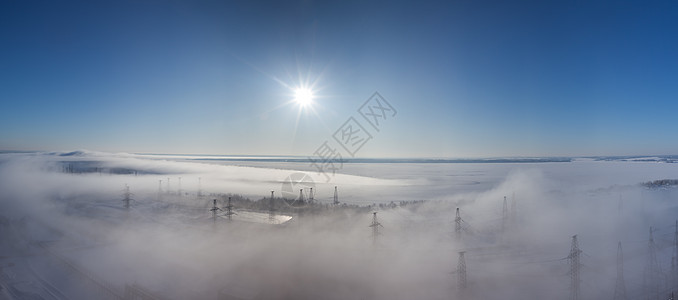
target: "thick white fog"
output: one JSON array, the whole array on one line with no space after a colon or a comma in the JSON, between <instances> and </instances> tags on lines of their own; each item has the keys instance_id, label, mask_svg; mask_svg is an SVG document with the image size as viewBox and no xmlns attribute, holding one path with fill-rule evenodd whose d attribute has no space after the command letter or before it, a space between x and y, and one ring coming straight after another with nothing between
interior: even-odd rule
<instances>
[{"instance_id":1,"label":"thick white fog","mask_svg":"<svg viewBox=\"0 0 678 300\"><path fill-rule=\"evenodd\" d=\"M677 242L678 195L673 185L643 187L644 182L678 178L678 164L652 161L575 159L570 162L514 163L348 163L328 182L304 162L204 160L199 157L116 154L81 151L69 153L0 154L0 299L143 299L206 299L570 299L573 289L579 289L580 299L613 299L618 282L617 245L622 242L624 285L627 299L665 299L678 290ZM286 177L304 171L314 180L315 205L280 199ZM573 268L572 237L577 235L579 267ZM459 255L464 251L466 284L459 271ZM373 212L377 212L379 236L373 237ZM130 209L125 209L124 190L130 188ZM572 286L572 270L577 269L579 287ZM231 220L227 214L228 196L233 199ZM275 191L274 210L270 211L270 191ZM331 203L337 185L339 205ZM212 214L213 199L217 199L216 219ZM649 242L650 226L654 229L652 248ZM455 220L458 207L461 220Z\"/></svg>"}]
</instances>

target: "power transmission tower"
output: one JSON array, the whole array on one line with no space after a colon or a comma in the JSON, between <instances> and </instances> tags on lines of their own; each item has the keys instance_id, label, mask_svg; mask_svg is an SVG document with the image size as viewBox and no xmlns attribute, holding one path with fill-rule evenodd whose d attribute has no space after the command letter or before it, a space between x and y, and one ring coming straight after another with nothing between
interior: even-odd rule
<instances>
[{"instance_id":1,"label":"power transmission tower","mask_svg":"<svg viewBox=\"0 0 678 300\"><path fill-rule=\"evenodd\" d=\"M378 221L377 216L377 212L373 212L373 220L370 226L368 227L372 227L372 231L373 243L376 244L378 235L380 235L379 231L379 227L383 227Z\"/></svg>"},{"instance_id":2,"label":"power transmission tower","mask_svg":"<svg viewBox=\"0 0 678 300\"><path fill-rule=\"evenodd\" d=\"M508 218L508 207L507 198L505 195L503 200L502 219L502 232L505 232L506 230Z\"/></svg>"},{"instance_id":3,"label":"power transmission tower","mask_svg":"<svg viewBox=\"0 0 678 300\"><path fill-rule=\"evenodd\" d=\"M627 300L625 282L623 274L623 256L621 242L618 243L617 260L617 277L615 287L614 300Z\"/></svg>"},{"instance_id":4,"label":"power transmission tower","mask_svg":"<svg viewBox=\"0 0 678 300\"><path fill-rule=\"evenodd\" d=\"M456 272L457 274L457 287L459 292L460 292L464 291L467 287L467 278L466 267L465 256L464 258L465 251L461 251L457 253L459 254L457 268Z\"/></svg>"},{"instance_id":5,"label":"power transmission tower","mask_svg":"<svg viewBox=\"0 0 678 300\"><path fill-rule=\"evenodd\" d=\"M652 300L659 299L660 281L660 271L656 256L656 246L654 242L653 233L653 229L654 228L650 227L649 235L647 259L644 272L643 281L645 299Z\"/></svg>"},{"instance_id":6,"label":"power transmission tower","mask_svg":"<svg viewBox=\"0 0 678 300\"><path fill-rule=\"evenodd\" d=\"M580 258L581 251L578 246L577 235L574 235L572 238L571 251L567 258L569 260L570 268L569 272L571 281L570 284L570 300L580 300L580 285L581 281L579 272L581 267Z\"/></svg>"},{"instance_id":7,"label":"power transmission tower","mask_svg":"<svg viewBox=\"0 0 678 300\"><path fill-rule=\"evenodd\" d=\"M337 189L337 186L335 186L334 190L333 203L335 206L339 205L339 201Z\"/></svg>"},{"instance_id":8,"label":"power transmission tower","mask_svg":"<svg viewBox=\"0 0 678 300\"><path fill-rule=\"evenodd\" d=\"M275 215L274 196L274 191L271 191L271 197L269 201L269 221L272 225L275 220Z\"/></svg>"},{"instance_id":9,"label":"power transmission tower","mask_svg":"<svg viewBox=\"0 0 678 300\"><path fill-rule=\"evenodd\" d=\"M228 203L226 207L226 215L228 219L228 221L231 221L232 219L232 215L236 214L232 211L233 207L231 200L231 197L228 197Z\"/></svg>"},{"instance_id":10,"label":"power transmission tower","mask_svg":"<svg viewBox=\"0 0 678 300\"><path fill-rule=\"evenodd\" d=\"M123 197L124 207L126 210L129 210L130 206L130 201L132 200L131 195L132 197L132 193L129 191L129 187L126 183L125 185L125 189L123 193Z\"/></svg>"},{"instance_id":11,"label":"power transmission tower","mask_svg":"<svg viewBox=\"0 0 678 300\"><path fill-rule=\"evenodd\" d=\"M217 213L217 211L221 210L221 209L217 207L217 200L215 199L213 199L213 206L210 210L212 213L212 218L214 223L216 223Z\"/></svg>"},{"instance_id":12,"label":"power transmission tower","mask_svg":"<svg viewBox=\"0 0 678 300\"><path fill-rule=\"evenodd\" d=\"M461 224L460 209L458 208L456 208L455 227L455 234L457 239L461 238Z\"/></svg>"},{"instance_id":13,"label":"power transmission tower","mask_svg":"<svg viewBox=\"0 0 678 300\"><path fill-rule=\"evenodd\" d=\"M161 200L162 190L162 180L159 180L158 191L157 200L159 201Z\"/></svg>"}]
</instances>

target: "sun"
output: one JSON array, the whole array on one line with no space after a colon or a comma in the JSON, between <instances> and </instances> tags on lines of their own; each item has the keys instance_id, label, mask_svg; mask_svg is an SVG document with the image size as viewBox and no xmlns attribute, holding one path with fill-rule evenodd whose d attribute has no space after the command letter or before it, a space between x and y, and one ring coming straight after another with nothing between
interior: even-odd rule
<instances>
[{"instance_id":1,"label":"sun","mask_svg":"<svg viewBox=\"0 0 678 300\"><path fill-rule=\"evenodd\" d=\"M298 88L294 91L295 95L294 100L299 106L304 107L310 106L313 102L313 91L307 88Z\"/></svg>"}]
</instances>

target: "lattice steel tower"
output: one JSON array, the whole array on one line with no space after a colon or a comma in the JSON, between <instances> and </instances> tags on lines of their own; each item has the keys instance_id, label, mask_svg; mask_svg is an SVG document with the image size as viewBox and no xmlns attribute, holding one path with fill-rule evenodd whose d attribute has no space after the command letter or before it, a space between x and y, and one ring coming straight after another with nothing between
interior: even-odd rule
<instances>
[{"instance_id":1,"label":"lattice steel tower","mask_svg":"<svg viewBox=\"0 0 678 300\"><path fill-rule=\"evenodd\" d=\"M231 197L228 197L228 200L226 208L226 214L228 221L231 221L232 219L232 215L236 214L233 211L233 206L231 201Z\"/></svg>"},{"instance_id":2,"label":"lattice steel tower","mask_svg":"<svg viewBox=\"0 0 678 300\"><path fill-rule=\"evenodd\" d=\"M221 210L221 209L217 207L217 199L213 199L213 207L209 210L212 212L212 216L213 222L217 223L216 222L217 214L217 211Z\"/></svg>"},{"instance_id":3,"label":"lattice steel tower","mask_svg":"<svg viewBox=\"0 0 678 300\"><path fill-rule=\"evenodd\" d=\"M274 191L271 191L271 197L269 201L269 220L272 224L274 220L275 222L275 214L274 195Z\"/></svg>"},{"instance_id":4,"label":"lattice steel tower","mask_svg":"<svg viewBox=\"0 0 678 300\"><path fill-rule=\"evenodd\" d=\"M618 243L617 260L617 275L615 287L614 300L627 300L625 282L623 274L623 256L621 242Z\"/></svg>"},{"instance_id":5,"label":"lattice steel tower","mask_svg":"<svg viewBox=\"0 0 678 300\"><path fill-rule=\"evenodd\" d=\"M130 201L131 203L132 197L131 199L132 194L129 189L129 185L125 184L125 188L123 192L123 198L124 208L127 210L129 210L130 206Z\"/></svg>"},{"instance_id":6,"label":"lattice steel tower","mask_svg":"<svg viewBox=\"0 0 678 300\"><path fill-rule=\"evenodd\" d=\"M377 237L380 235L379 231L379 227L383 227L378 221L377 216L377 212L373 212L373 220L370 226L368 227L372 227L372 231L373 243L377 244L376 243L377 241Z\"/></svg>"},{"instance_id":7,"label":"lattice steel tower","mask_svg":"<svg viewBox=\"0 0 678 300\"><path fill-rule=\"evenodd\" d=\"M656 246L654 242L653 233L653 229L654 228L650 227L649 235L648 248L647 258L644 272L643 281L643 285L644 289L645 299L652 300L659 299L660 291L661 271L658 264L656 254Z\"/></svg>"},{"instance_id":8,"label":"lattice steel tower","mask_svg":"<svg viewBox=\"0 0 678 300\"><path fill-rule=\"evenodd\" d=\"M457 239L459 239L461 236L461 224L460 209L458 208L456 208L455 227L455 234Z\"/></svg>"},{"instance_id":9,"label":"lattice steel tower","mask_svg":"<svg viewBox=\"0 0 678 300\"><path fill-rule=\"evenodd\" d=\"M503 200L502 217L502 232L505 232L507 226L508 220L508 205L507 198L505 195Z\"/></svg>"},{"instance_id":10,"label":"lattice steel tower","mask_svg":"<svg viewBox=\"0 0 678 300\"><path fill-rule=\"evenodd\" d=\"M159 201L161 200L162 190L162 180L159 180L158 191L157 200Z\"/></svg>"},{"instance_id":11,"label":"lattice steel tower","mask_svg":"<svg viewBox=\"0 0 678 300\"><path fill-rule=\"evenodd\" d=\"M571 281L570 282L570 300L580 300L580 285L581 281L580 276L580 270L581 266L580 259L580 254L583 252L578 248L577 234L572 237L571 251L567 258L568 258L570 266L570 270L569 272Z\"/></svg>"},{"instance_id":12,"label":"lattice steel tower","mask_svg":"<svg viewBox=\"0 0 678 300\"><path fill-rule=\"evenodd\" d=\"M458 261L456 273L457 273L457 285L458 291L464 291L467 287L467 275L465 257L464 258L465 251L461 251L457 253L459 254L458 258Z\"/></svg>"}]
</instances>

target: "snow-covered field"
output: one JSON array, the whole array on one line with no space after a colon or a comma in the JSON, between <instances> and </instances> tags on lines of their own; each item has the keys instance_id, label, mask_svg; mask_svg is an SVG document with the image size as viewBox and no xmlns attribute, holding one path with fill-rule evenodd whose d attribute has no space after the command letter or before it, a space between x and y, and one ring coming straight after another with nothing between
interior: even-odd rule
<instances>
[{"instance_id":1,"label":"snow-covered field","mask_svg":"<svg viewBox=\"0 0 678 300\"><path fill-rule=\"evenodd\" d=\"M678 268L673 268L675 220L678 216L678 195L673 187L648 189L638 185L642 182L678 178L678 164L639 159L610 160L576 159L570 162L510 163L429 163L373 162L347 163L328 181L304 161L267 160L259 157L218 160L213 157L119 154L79 151L68 153L0 153L0 299L122 299L145 293L164 299L566 299L570 292L570 252L572 236L576 234L581 251L581 299L612 299L617 276L616 261L618 241L623 244L625 285L629 299L638 299L652 292L664 298L678 287ZM267 212L235 206L233 221L227 222L222 194L240 195L255 200L284 194L286 177L304 171L312 180L319 209L299 215L292 210L277 212L272 220ZM457 271L459 251L466 251L467 287L460 290ZM652 225L657 265L649 268L649 229ZM378 211L380 236L372 241L372 211ZM372 208L332 207L335 185L341 203ZM132 194L131 208L125 211L122 200L126 185ZM216 221L211 218L212 199L218 199L219 210ZM455 209L460 208L460 232L456 232ZM395 207L378 206L393 202Z\"/></svg>"}]
</instances>

